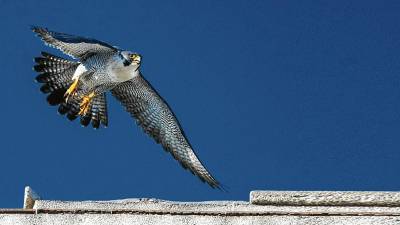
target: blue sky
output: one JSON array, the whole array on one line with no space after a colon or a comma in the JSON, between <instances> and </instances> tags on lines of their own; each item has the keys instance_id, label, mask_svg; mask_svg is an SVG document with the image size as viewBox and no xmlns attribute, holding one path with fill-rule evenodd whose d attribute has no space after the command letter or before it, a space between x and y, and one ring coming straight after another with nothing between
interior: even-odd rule
<instances>
[{"instance_id":1,"label":"blue sky","mask_svg":"<svg viewBox=\"0 0 400 225\"><path fill-rule=\"evenodd\" d=\"M398 175L400 168L400 25L400 1L144 1L107 2L99 1L22 1L0 0L1 49L0 56L2 86L0 179L0 207L22 207L23 187L30 184L44 199L75 200L102 200L141 197L150 197L170 200L191 201L228 199L247 200L250 190L400 190ZM109 128L103 129L81 128L78 121L70 122L56 113L56 108L48 106L34 79L33 60L42 50L61 55L58 51L45 46L29 30L30 25L44 26L56 31L92 37L143 54L142 72L173 109L198 155L212 173L230 189L229 193L213 190L186 171L138 128L119 104L109 95Z\"/></svg>"}]
</instances>

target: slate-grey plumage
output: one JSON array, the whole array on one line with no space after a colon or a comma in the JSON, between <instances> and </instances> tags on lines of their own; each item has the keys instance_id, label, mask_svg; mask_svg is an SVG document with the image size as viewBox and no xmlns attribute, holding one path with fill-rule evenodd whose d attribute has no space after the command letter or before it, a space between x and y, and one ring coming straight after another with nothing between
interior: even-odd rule
<instances>
[{"instance_id":1,"label":"slate-grey plumage","mask_svg":"<svg viewBox=\"0 0 400 225\"><path fill-rule=\"evenodd\" d=\"M94 39L50 31L46 28L32 27L33 31L47 44L78 60L73 61L42 52L42 56L35 58L36 64L34 68L39 74L35 80L43 84L41 91L49 94L47 98L50 105L59 105L58 111L62 114L66 114L68 119L73 120L80 116L82 125L86 126L92 122L93 127L99 128L101 123L106 127L108 123L106 97L105 92L110 91L120 101L125 108L143 129L148 134L167 151L187 169L214 188L221 188L220 184L206 169L195 154L174 114L168 105L144 78L140 72L141 56L135 52L126 51Z\"/></svg>"}]
</instances>

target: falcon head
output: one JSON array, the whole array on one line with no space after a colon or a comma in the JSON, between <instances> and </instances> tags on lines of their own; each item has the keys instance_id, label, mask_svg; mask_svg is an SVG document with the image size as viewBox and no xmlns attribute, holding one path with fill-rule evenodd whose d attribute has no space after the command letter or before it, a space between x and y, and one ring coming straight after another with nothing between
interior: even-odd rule
<instances>
[{"instance_id":1,"label":"falcon head","mask_svg":"<svg viewBox=\"0 0 400 225\"><path fill-rule=\"evenodd\" d=\"M123 61L124 66L131 66L136 67L137 70L139 68L141 63L141 58L143 57L137 53L135 53L127 51L122 51L120 54L121 57Z\"/></svg>"}]
</instances>

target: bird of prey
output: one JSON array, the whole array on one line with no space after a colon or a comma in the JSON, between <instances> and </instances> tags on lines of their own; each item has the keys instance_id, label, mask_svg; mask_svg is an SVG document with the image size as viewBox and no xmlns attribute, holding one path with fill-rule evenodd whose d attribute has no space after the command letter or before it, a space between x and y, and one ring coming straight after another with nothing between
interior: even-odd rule
<instances>
[{"instance_id":1,"label":"bird of prey","mask_svg":"<svg viewBox=\"0 0 400 225\"><path fill-rule=\"evenodd\" d=\"M118 100L136 121L139 126L168 152L186 169L214 188L221 189L221 185L205 168L193 150L172 110L145 78L141 75L140 68L142 57L137 53L128 51L94 39L51 31L46 28L32 27L33 32L45 42L48 46L56 48L76 60L65 59L42 51L40 58L36 56L34 70L40 74L36 78L36 82L43 83L41 91L48 94L47 100L50 105L59 105L58 112L72 121L80 116L80 121L83 126L88 126L91 121L94 128L99 128L101 124L106 127L108 123L106 92L111 91L112 95Z\"/></svg>"}]
</instances>

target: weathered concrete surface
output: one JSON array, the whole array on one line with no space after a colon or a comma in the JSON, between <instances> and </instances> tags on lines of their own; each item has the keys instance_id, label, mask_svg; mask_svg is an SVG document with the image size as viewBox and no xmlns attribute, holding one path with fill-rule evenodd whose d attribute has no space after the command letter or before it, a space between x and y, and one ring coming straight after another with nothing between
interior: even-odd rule
<instances>
[{"instance_id":1,"label":"weathered concrete surface","mask_svg":"<svg viewBox=\"0 0 400 225\"><path fill-rule=\"evenodd\" d=\"M0 224L31 225L80 225L86 224L101 225L148 225L152 224L173 225L192 225L196 224L207 225L249 225L256 225L260 224L267 225L312 225L316 224L325 225L341 225L345 224L354 225L380 225L384 224L393 225L400 224L399 218L395 217L352 217L334 216L330 217L324 216L316 216L312 217L302 216L278 216L274 215L268 216L230 217L222 216L206 216L184 215L143 215L121 214L114 215L104 214L49 214L27 215L0 215Z\"/></svg>"},{"instance_id":2,"label":"weathered concrete surface","mask_svg":"<svg viewBox=\"0 0 400 225\"><path fill-rule=\"evenodd\" d=\"M197 202L177 202L154 199L131 199L108 201L57 201L39 200L35 202L34 209L39 211L48 209L66 211L81 209L79 210L87 210L111 212L121 211L150 213L153 212L168 212L176 214L182 213L195 214L242 214L240 215L276 214L280 215L291 214L307 215L308 214L316 215L320 214L329 215L357 215L361 213L365 215L396 215L400 216L400 207L357 207L335 206L331 207L321 206L312 206L262 205L256 205L241 201L219 201Z\"/></svg>"},{"instance_id":3,"label":"weathered concrete surface","mask_svg":"<svg viewBox=\"0 0 400 225\"><path fill-rule=\"evenodd\" d=\"M315 206L396 206L400 207L400 192L365 192L367 191L353 192L348 191L346 192L318 191L251 191L250 196L250 201L252 204L265 205L292 205Z\"/></svg>"},{"instance_id":4,"label":"weathered concrete surface","mask_svg":"<svg viewBox=\"0 0 400 225\"><path fill-rule=\"evenodd\" d=\"M110 201L59 201L39 200L31 198L34 202L33 209L0 209L0 224L19 224L30 225L55 224L59 225L82 224L105 224L109 225L118 224L160 224L167 225L172 224L176 225L187 224L210 224L214 225L225 224L285 224L315 225L320 224L349 224L353 225L376 224L400 225L400 205L398 201L399 193L394 192L288 192L262 191L262 192L251 192L251 202L233 201L187 202L176 202L153 199L130 199Z\"/></svg>"}]
</instances>

